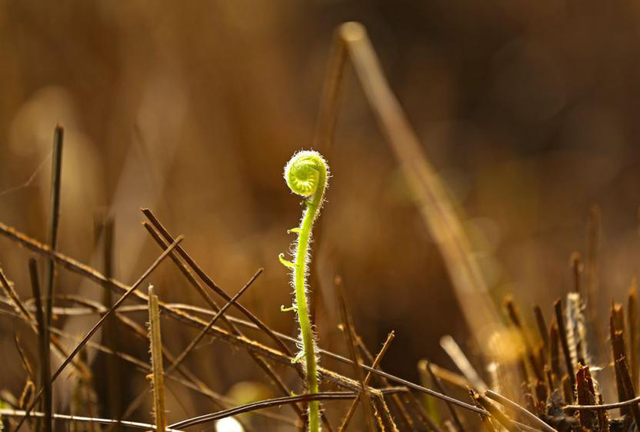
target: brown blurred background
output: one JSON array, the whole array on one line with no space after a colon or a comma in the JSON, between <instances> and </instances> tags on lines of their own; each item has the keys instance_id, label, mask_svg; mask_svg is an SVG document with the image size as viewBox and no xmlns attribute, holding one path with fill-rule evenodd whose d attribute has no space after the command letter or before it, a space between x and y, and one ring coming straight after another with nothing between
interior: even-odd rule
<instances>
[{"instance_id":1,"label":"brown blurred background","mask_svg":"<svg viewBox=\"0 0 640 432\"><path fill-rule=\"evenodd\" d=\"M569 255L586 249L586 214L593 203L602 209L601 275L602 306L623 295L638 267L639 150L637 145L640 101L640 10L634 2L563 1L543 2L425 0L421 1L272 1L110 2L0 0L0 220L35 238L46 240L52 134L57 122L66 128L63 168L63 195L59 250L75 258L100 265L94 250L93 224L96 213L106 209L116 220L116 278L131 284L159 253L140 225L140 207L150 207L174 234L186 234L185 247L221 286L234 294L259 266L266 271L242 302L277 330L294 334L294 321L278 309L291 301L286 271L278 262L277 253L288 250L292 237L285 232L299 221L299 199L289 194L282 178L282 168L294 150L310 147L334 27L347 20L365 23L388 77L433 162L466 213L469 233L480 239L478 256L491 286L513 292L528 320L532 303L539 303L550 316L552 300L570 287ZM442 335L451 334L463 344L467 337L442 261L416 210L392 154L378 130L353 73L347 73L335 146L329 161L333 175L316 245L313 270L321 284L317 286L320 345L345 353L331 280L334 271L343 275L359 331L374 352L391 329L398 335L383 364L389 371L416 380L415 363L424 356L450 367L437 342ZM200 348L189 363L221 394L242 380L267 381L244 353L228 350L218 342ZM14 328L30 341L26 327L5 317L1 324L2 361L16 370L0 374L0 387L19 393L24 380L12 338ZM28 298L27 252L6 240L0 240L0 263L21 294ZM163 299L203 305L168 262L151 279ZM100 289L61 270L58 290L100 299ZM195 333L172 325L166 329L166 343L179 351ZM143 376L125 368L131 387L122 398L129 400L146 385ZM146 359L147 347L132 339L126 350ZM79 333L94 319L60 322ZM191 416L207 406L194 397ZM185 417L172 401L170 419Z\"/></svg>"}]
</instances>

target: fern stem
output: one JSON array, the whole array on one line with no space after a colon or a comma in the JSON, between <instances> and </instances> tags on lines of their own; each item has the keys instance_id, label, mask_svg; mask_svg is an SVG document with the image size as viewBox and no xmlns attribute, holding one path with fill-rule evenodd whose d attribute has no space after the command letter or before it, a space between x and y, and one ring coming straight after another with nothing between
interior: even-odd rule
<instances>
[{"instance_id":1,"label":"fern stem","mask_svg":"<svg viewBox=\"0 0 640 432\"><path fill-rule=\"evenodd\" d=\"M294 263L287 262L281 254L280 260L286 266L292 269L295 298L295 307L299 323L302 348L301 356L304 358L308 393L313 394L320 392L317 371L316 345L310 317L306 278L310 259L309 254L313 225L319 214L324 198L328 175L328 167L325 161L319 153L310 151L304 151L296 154L285 167L285 178L292 192L305 197L306 210L303 215L299 228L292 230L298 234ZM320 408L318 401L310 401L308 415L310 432L320 432L319 418Z\"/></svg>"}]
</instances>

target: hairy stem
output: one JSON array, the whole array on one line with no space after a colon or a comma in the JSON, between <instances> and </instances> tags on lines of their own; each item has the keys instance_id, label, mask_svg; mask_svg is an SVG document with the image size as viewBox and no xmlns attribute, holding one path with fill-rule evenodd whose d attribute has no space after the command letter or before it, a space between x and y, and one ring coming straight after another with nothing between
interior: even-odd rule
<instances>
[{"instance_id":1,"label":"hairy stem","mask_svg":"<svg viewBox=\"0 0 640 432\"><path fill-rule=\"evenodd\" d=\"M323 203L328 174L328 167L321 155L316 152L305 151L295 154L285 169L285 178L292 192L305 197L306 208L299 227L293 230L298 236L294 263L287 262L281 254L280 259L285 266L292 268L295 297L295 308L299 322L302 351L298 357L304 358L308 392L312 394L318 393L319 389L315 340L310 317L307 295L307 284L306 280L309 262L309 251L313 225L318 215ZM309 406L309 432L316 432L320 431L319 418L320 407L318 401L310 401Z\"/></svg>"}]
</instances>

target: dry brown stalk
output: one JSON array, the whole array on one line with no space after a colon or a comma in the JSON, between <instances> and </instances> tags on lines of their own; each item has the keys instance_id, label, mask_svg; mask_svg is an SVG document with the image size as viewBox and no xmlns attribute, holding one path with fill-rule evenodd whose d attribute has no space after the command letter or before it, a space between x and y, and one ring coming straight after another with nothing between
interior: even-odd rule
<instances>
[{"instance_id":1,"label":"dry brown stalk","mask_svg":"<svg viewBox=\"0 0 640 432\"><path fill-rule=\"evenodd\" d=\"M498 394L490 390L484 393L488 397L496 401L502 405L510 408L516 412L520 413L523 417L529 420L536 426L547 432L557 432L557 431L538 417L523 407L501 395Z\"/></svg>"},{"instance_id":2,"label":"dry brown stalk","mask_svg":"<svg viewBox=\"0 0 640 432\"><path fill-rule=\"evenodd\" d=\"M640 319L638 315L638 297L637 280L633 277L628 296L627 310L628 320L628 334L629 356L629 365L632 378L632 382L634 389L638 390L640 375Z\"/></svg>"},{"instance_id":3,"label":"dry brown stalk","mask_svg":"<svg viewBox=\"0 0 640 432\"><path fill-rule=\"evenodd\" d=\"M565 359L565 363L570 384L572 389L575 388L575 371L571 357L567 335L567 329L564 317L561 299L557 299L554 304L555 315L557 323L558 333L563 353ZM573 394L572 390L571 394Z\"/></svg>"},{"instance_id":4,"label":"dry brown stalk","mask_svg":"<svg viewBox=\"0 0 640 432\"><path fill-rule=\"evenodd\" d=\"M610 327L611 346L614 364L620 360L626 358L626 352L625 335L624 331L625 327L624 322L624 314L622 305L616 304L612 304L609 323ZM623 378L619 369L620 368L615 368L615 375L618 398L619 401L626 400L626 393ZM627 407L623 407L620 411L622 415L627 415L631 413Z\"/></svg>"},{"instance_id":5,"label":"dry brown stalk","mask_svg":"<svg viewBox=\"0 0 640 432\"><path fill-rule=\"evenodd\" d=\"M621 377L623 383L625 395L625 399L629 400L635 398L635 393L632 382L631 376L629 372L627 363L625 358L617 360L615 365ZM637 430L640 426L640 409L637 404L633 404L635 405L630 405L630 410L636 425Z\"/></svg>"},{"instance_id":6,"label":"dry brown stalk","mask_svg":"<svg viewBox=\"0 0 640 432\"><path fill-rule=\"evenodd\" d=\"M507 417L504 413L484 396L474 391L473 396L477 403L490 413L492 417L498 421L504 428L510 432L518 432L520 431L513 421Z\"/></svg>"},{"instance_id":7,"label":"dry brown stalk","mask_svg":"<svg viewBox=\"0 0 640 432\"><path fill-rule=\"evenodd\" d=\"M394 332L390 332L388 336L381 349L372 363L372 368L378 368L381 361L384 355L388 349L395 336ZM342 431L346 430L351 419L357 408L359 400L362 398L359 395L352 403L349 408L342 421L342 423L338 430L338 431ZM364 386L368 385L373 375L370 371L369 371L364 379Z\"/></svg>"},{"instance_id":8,"label":"dry brown stalk","mask_svg":"<svg viewBox=\"0 0 640 432\"><path fill-rule=\"evenodd\" d=\"M588 405L593 405L596 401L596 397L592 379L588 367L579 366L576 378L577 384L577 395L579 404ZM579 413L581 426L587 430L594 430L597 418L593 412L586 410L584 410Z\"/></svg>"},{"instance_id":9,"label":"dry brown stalk","mask_svg":"<svg viewBox=\"0 0 640 432\"><path fill-rule=\"evenodd\" d=\"M364 400L362 405L365 415L365 419L369 432L376 432L375 425L376 419L374 416L372 403L364 373L362 367L362 358L359 351L356 346L356 338L353 320L346 298L344 286L340 277L336 276L334 279L334 285L337 292L346 341L351 357L354 362L354 371L360 384L361 390L361 398ZM345 431L348 424L343 422L343 426L341 426L340 431Z\"/></svg>"},{"instance_id":10,"label":"dry brown stalk","mask_svg":"<svg viewBox=\"0 0 640 432\"><path fill-rule=\"evenodd\" d=\"M169 428L176 429L180 429L204 423L207 423L224 418L235 416L245 413L286 404L305 402L316 400L320 401L327 400L347 400L355 398L359 392L319 392L321 393L299 395L269 399L251 403L227 410L200 416L172 424ZM383 390L384 395L406 391L404 389L395 387Z\"/></svg>"},{"instance_id":11,"label":"dry brown stalk","mask_svg":"<svg viewBox=\"0 0 640 432\"><path fill-rule=\"evenodd\" d=\"M45 432L50 432L53 430L52 417L52 388L49 352L49 340L48 336L49 332L45 330L46 322L46 314L45 305L42 301L36 258L30 258L29 263L29 271L32 285L33 295L36 301L36 317L38 329L39 353L40 377L40 391L44 396L44 424L43 428ZM30 405L34 405L37 401L37 396L36 396ZM24 419L28 418L28 409L27 414Z\"/></svg>"},{"instance_id":12,"label":"dry brown stalk","mask_svg":"<svg viewBox=\"0 0 640 432\"><path fill-rule=\"evenodd\" d=\"M421 365L428 373L432 379L432 382L436 385L437 390L443 394L447 394L443 385L439 377L435 374L433 366L431 362L425 361L423 365ZM446 404L448 408L454 422L459 432L464 432L465 429L453 405L448 402Z\"/></svg>"},{"instance_id":13,"label":"dry brown stalk","mask_svg":"<svg viewBox=\"0 0 640 432\"><path fill-rule=\"evenodd\" d=\"M160 315L158 304L158 298L154 292L154 288L150 285L149 290L149 334L152 372L149 378L151 379L154 399L154 410L153 410L156 428L157 432L165 432L167 426L165 402L164 372L163 367L162 342L161 336Z\"/></svg>"}]
</instances>

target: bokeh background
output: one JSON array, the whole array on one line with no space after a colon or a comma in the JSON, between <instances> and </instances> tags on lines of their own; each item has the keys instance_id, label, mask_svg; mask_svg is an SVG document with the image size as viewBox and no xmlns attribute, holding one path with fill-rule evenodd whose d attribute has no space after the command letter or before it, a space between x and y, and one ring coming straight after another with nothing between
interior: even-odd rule
<instances>
[{"instance_id":1,"label":"bokeh background","mask_svg":"<svg viewBox=\"0 0 640 432\"><path fill-rule=\"evenodd\" d=\"M99 267L94 238L95 214L108 212L116 222L116 277L131 284L160 252L141 227L139 207L150 207L174 234L185 234L184 246L222 287L234 294L258 267L265 273L242 302L278 331L295 334L293 319L279 309L290 302L288 276L276 258L293 240L285 231L297 224L301 207L283 183L282 168L294 151L311 146L334 27L353 19L366 25L390 82L422 141L423 148L465 213L464 225L478 246L477 254L489 283L501 292L512 292L529 321L533 304L540 304L549 318L552 300L572 287L569 257L573 251L586 252L588 209L597 204L602 213L599 255L600 302L605 309L613 298L621 299L638 268L640 241L638 237L640 65L640 10L634 2L563 1L545 2L415 0L383 1L169 1L51 2L0 0L0 220L29 235L45 241L53 129L58 122L65 127L60 251ZM347 71L335 144L329 160L333 175L315 246L315 302L320 345L346 354L331 278L342 274L359 332L374 352L392 329L397 336L383 364L386 370L417 381L416 362L425 357L452 368L437 341L448 333L464 345L468 334L437 248L427 233L392 154L379 131L354 74ZM248 357L213 341L197 351L188 364L222 394L241 381L267 382ZM14 330L36 351L33 336L19 322L4 316L0 324L2 364L0 387L19 394L25 378L13 342ZM23 297L30 297L26 252L4 238L0 242L0 264ZM151 279L163 300L202 304L168 262ZM101 289L61 270L58 290L100 299ZM125 402L147 385L142 375L124 366ZM166 343L178 351L195 332L167 324ZM207 401L176 389L193 415L207 410ZM125 350L146 359L147 347L123 335ZM92 319L60 320L59 325L80 333ZM170 419L186 416L170 396ZM135 415L148 420L149 406Z\"/></svg>"}]
</instances>

